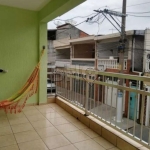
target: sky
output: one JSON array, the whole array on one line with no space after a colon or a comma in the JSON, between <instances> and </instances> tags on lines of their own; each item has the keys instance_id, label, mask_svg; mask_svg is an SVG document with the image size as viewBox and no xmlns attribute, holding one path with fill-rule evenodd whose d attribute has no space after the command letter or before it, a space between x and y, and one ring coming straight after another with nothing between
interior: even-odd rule
<instances>
[{"instance_id":1,"label":"sky","mask_svg":"<svg viewBox=\"0 0 150 150\"><path fill-rule=\"evenodd\" d=\"M96 13L92 10L98 10L100 7L100 10L102 10L106 8L109 9L114 9L114 11L122 12L122 0L86 0L85 2L79 5L73 9L59 17L56 18L58 19L67 20L77 16L87 16L93 13ZM109 34L118 32L111 24L106 18L105 18L103 22L102 23L103 18L102 17L99 21L99 28L97 23L91 23L87 22L80 24L82 25L77 26L78 28L91 35ZM127 13L137 13L131 15L146 16L150 16L150 5L150 0L127 0ZM139 17L127 16L126 23L126 30L145 30L146 28L150 28L150 17ZM55 29L56 27L57 22L58 24L58 20L53 21L49 22L48 25L48 29ZM86 18L76 18L72 20L77 24L87 19L89 17L84 17ZM113 17L118 21L116 22L120 23L121 19L120 17ZM139 14L138 13L141 12L149 12L149 13ZM66 22L62 21L59 21L59 22L63 24ZM142 4L140 3L148 3L146 4ZM136 5L138 6L133 6L131 5ZM140 5L137 5L137 4L141 4Z\"/></svg>"}]
</instances>

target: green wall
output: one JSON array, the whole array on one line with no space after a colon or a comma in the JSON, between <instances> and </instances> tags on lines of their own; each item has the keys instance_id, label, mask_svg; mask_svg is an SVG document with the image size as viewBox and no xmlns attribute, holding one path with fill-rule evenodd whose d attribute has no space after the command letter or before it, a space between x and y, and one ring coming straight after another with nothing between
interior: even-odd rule
<instances>
[{"instance_id":1,"label":"green wall","mask_svg":"<svg viewBox=\"0 0 150 150\"><path fill-rule=\"evenodd\" d=\"M0 101L8 98L17 92L25 83L39 61L39 57L41 53L43 46L47 47L47 22L60 15L66 12L79 4L85 0L53 0L48 3L44 8L39 11L32 11L26 10L10 7L0 5L0 68L3 69L8 70L8 73L0 73ZM38 104L47 103L47 54L46 49L41 63L41 67L39 79L39 89L38 93L29 99L27 103L36 103Z\"/></svg>"},{"instance_id":2,"label":"green wall","mask_svg":"<svg viewBox=\"0 0 150 150\"><path fill-rule=\"evenodd\" d=\"M6 99L10 97L10 96L18 91L24 84L30 75L36 65L38 61L39 55L39 32L38 13L33 11L29 11L10 7L0 6L0 68L7 69L9 73L0 73L0 100ZM33 103L37 102L38 98L38 94L34 95L31 99L30 97L29 103Z\"/></svg>"}]
</instances>

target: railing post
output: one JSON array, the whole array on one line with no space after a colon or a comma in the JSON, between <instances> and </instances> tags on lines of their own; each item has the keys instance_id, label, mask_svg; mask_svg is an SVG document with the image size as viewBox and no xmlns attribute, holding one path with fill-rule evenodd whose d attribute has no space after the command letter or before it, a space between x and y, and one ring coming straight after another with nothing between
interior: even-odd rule
<instances>
[{"instance_id":1,"label":"railing post","mask_svg":"<svg viewBox=\"0 0 150 150\"><path fill-rule=\"evenodd\" d=\"M88 79L89 81L89 76L90 75L86 74L86 91L85 96L86 94L85 103L85 115L88 115L88 108L89 94L89 86Z\"/></svg>"},{"instance_id":2,"label":"railing post","mask_svg":"<svg viewBox=\"0 0 150 150\"><path fill-rule=\"evenodd\" d=\"M118 91L118 95L117 102L117 107L116 118L116 122L122 122L122 118L123 114L122 115L123 109L122 111L123 97L123 91L122 93L119 89ZM119 79L118 81L118 86L119 84Z\"/></svg>"}]
</instances>

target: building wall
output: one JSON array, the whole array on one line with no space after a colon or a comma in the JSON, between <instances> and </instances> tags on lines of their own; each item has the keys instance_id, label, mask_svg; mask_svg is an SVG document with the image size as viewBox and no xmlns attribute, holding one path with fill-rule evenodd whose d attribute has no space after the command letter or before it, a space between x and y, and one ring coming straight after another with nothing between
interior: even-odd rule
<instances>
[{"instance_id":1,"label":"building wall","mask_svg":"<svg viewBox=\"0 0 150 150\"><path fill-rule=\"evenodd\" d=\"M70 59L70 49L69 48L67 49L62 49L56 50L56 54L55 52L56 56L56 59Z\"/></svg>"},{"instance_id":2,"label":"building wall","mask_svg":"<svg viewBox=\"0 0 150 150\"><path fill-rule=\"evenodd\" d=\"M54 63L56 59L56 54L55 50L53 46L53 42L54 41L50 40L48 42L48 63Z\"/></svg>"},{"instance_id":3,"label":"building wall","mask_svg":"<svg viewBox=\"0 0 150 150\"><path fill-rule=\"evenodd\" d=\"M82 31L80 31L80 36L78 37L85 37L90 36L88 34Z\"/></svg>"},{"instance_id":4,"label":"building wall","mask_svg":"<svg viewBox=\"0 0 150 150\"><path fill-rule=\"evenodd\" d=\"M96 46L97 48L97 57L100 59L106 59L104 58L108 59L110 57L108 56L113 56L114 58L119 56L118 51L119 41L112 41L114 42L109 41L104 43L99 42L98 41ZM128 56L128 52L126 50L124 56L127 57Z\"/></svg>"},{"instance_id":5,"label":"building wall","mask_svg":"<svg viewBox=\"0 0 150 150\"><path fill-rule=\"evenodd\" d=\"M38 41L39 33L39 29L38 16L37 12L30 11L2 6L0 6L0 40L1 38L0 47L0 68L8 70L8 73L1 73L0 76L0 101L8 98L17 92L25 83L28 78L31 74L37 64L39 56L39 45ZM27 102L29 103L36 103L38 100L38 94L37 94L30 98L31 99Z\"/></svg>"},{"instance_id":6,"label":"building wall","mask_svg":"<svg viewBox=\"0 0 150 150\"><path fill-rule=\"evenodd\" d=\"M78 29L75 27L71 25L64 25L66 26L59 27L57 30L56 36L56 40L58 40L66 38L75 39L73 38L78 38L80 33L79 29Z\"/></svg>"},{"instance_id":7,"label":"building wall","mask_svg":"<svg viewBox=\"0 0 150 150\"><path fill-rule=\"evenodd\" d=\"M144 46L144 36L135 36L135 40L133 52L134 54L133 59L133 63L134 71L142 72L143 70L143 60Z\"/></svg>"},{"instance_id":8,"label":"building wall","mask_svg":"<svg viewBox=\"0 0 150 150\"><path fill-rule=\"evenodd\" d=\"M79 45L74 45L74 58L94 58L92 57L96 55L94 53L95 45L93 44L77 44Z\"/></svg>"}]
</instances>

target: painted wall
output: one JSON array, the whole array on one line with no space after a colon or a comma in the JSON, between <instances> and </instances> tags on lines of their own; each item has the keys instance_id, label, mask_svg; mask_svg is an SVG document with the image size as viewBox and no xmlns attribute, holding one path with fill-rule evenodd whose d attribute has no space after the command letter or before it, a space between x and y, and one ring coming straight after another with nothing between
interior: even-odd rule
<instances>
[{"instance_id":1,"label":"painted wall","mask_svg":"<svg viewBox=\"0 0 150 150\"><path fill-rule=\"evenodd\" d=\"M109 59L109 56L114 56L114 58L119 56L118 53L119 39L115 38L117 39L113 39L101 41L97 42L97 57L100 59ZM128 55L128 50L126 50L124 54L125 57L129 56ZM127 46L129 41L126 43Z\"/></svg>"},{"instance_id":2,"label":"painted wall","mask_svg":"<svg viewBox=\"0 0 150 150\"><path fill-rule=\"evenodd\" d=\"M83 2L85 0L75 0L77 1L71 0L53 0L48 3L45 7L38 12L25 10L21 9L3 6L0 5L0 68L8 70L8 73L4 74L0 73L0 101L8 98L18 91L25 83L28 78L31 74L38 62L43 46L47 46L47 22L62 14L66 12L72 8ZM41 63L41 68L39 76L39 90L37 94L30 98L29 103L39 103L39 104L47 102L47 86L46 88L47 80L47 52L44 53L43 59Z\"/></svg>"},{"instance_id":3,"label":"painted wall","mask_svg":"<svg viewBox=\"0 0 150 150\"><path fill-rule=\"evenodd\" d=\"M66 26L59 27L56 34L56 39L58 40L66 38L72 38L70 39L79 38L80 34L80 30L75 27L71 25L64 25Z\"/></svg>"},{"instance_id":4,"label":"painted wall","mask_svg":"<svg viewBox=\"0 0 150 150\"><path fill-rule=\"evenodd\" d=\"M0 100L6 99L8 98L17 92L25 83L28 78L32 72L38 61L39 51L38 35L39 33L38 16L37 12L30 11L14 8L2 6L0 6L0 60L0 68L2 68L8 70L8 73L2 74L1 72L0 77ZM38 94L36 94L27 102L30 103L36 103L38 99Z\"/></svg>"}]
</instances>

